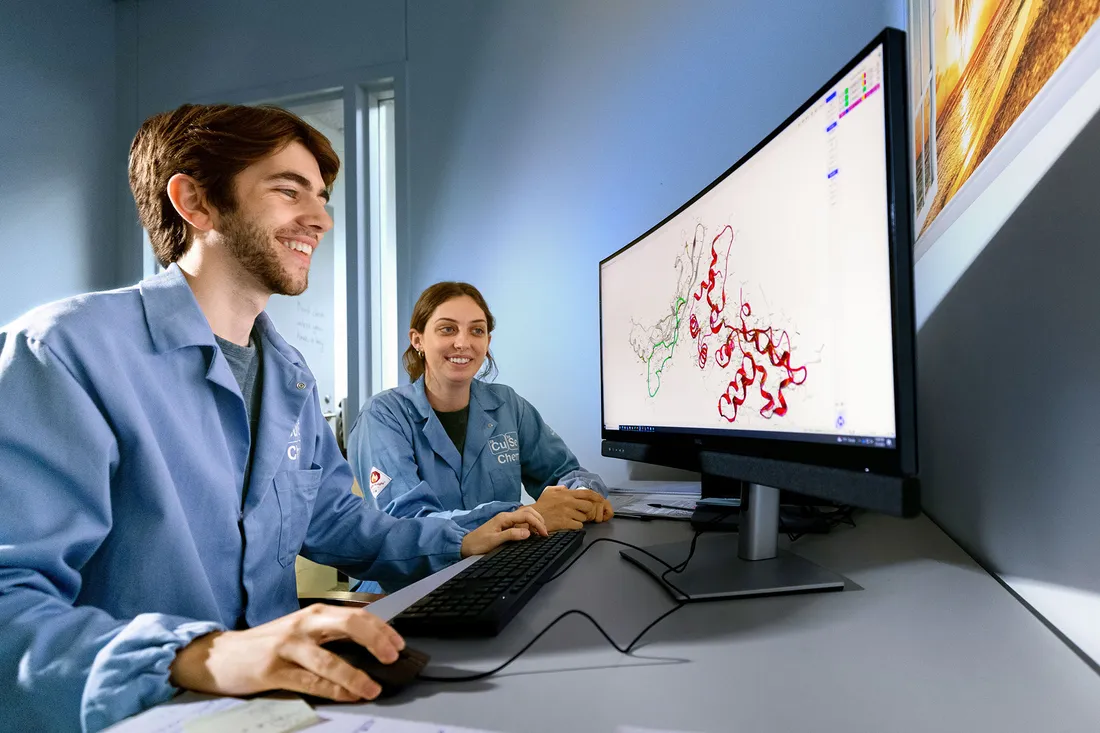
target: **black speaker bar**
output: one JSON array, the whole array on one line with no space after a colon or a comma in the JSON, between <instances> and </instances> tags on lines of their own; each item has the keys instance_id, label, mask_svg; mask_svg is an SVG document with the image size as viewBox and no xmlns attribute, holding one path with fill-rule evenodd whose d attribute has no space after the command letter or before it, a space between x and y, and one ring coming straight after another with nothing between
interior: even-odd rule
<instances>
[{"instance_id":1,"label":"black speaker bar","mask_svg":"<svg viewBox=\"0 0 1100 733\"><path fill-rule=\"evenodd\" d=\"M604 456L694 470L708 475L740 480L786 490L895 516L912 517L920 513L919 478L886 475L709 451L672 451L644 444L604 440L601 451Z\"/></svg>"}]
</instances>

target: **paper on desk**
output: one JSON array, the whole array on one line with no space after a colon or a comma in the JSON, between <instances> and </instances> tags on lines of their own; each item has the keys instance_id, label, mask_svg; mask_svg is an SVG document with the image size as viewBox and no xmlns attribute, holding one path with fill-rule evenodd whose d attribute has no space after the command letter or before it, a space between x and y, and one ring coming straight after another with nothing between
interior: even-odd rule
<instances>
[{"instance_id":1,"label":"paper on desk","mask_svg":"<svg viewBox=\"0 0 1100 733\"><path fill-rule=\"evenodd\" d=\"M108 729L106 733L182 733L184 722L195 718L245 704L245 701L235 698L215 698L188 702L167 702L118 723Z\"/></svg>"},{"instance_id":2,"label":"paper on desk","mask_svg":"<svg viewBox=\"0 0 1100 733\"><path fill-rule=\"evenodd\" d=\"M261 698L250 702L235 698L217 698L206 700L162 704L111 727L109 733L191 733L195 724L220 718L220 714L244 712L254 703L266 701ZM317 723L304 728L297 728L308 733L416 733L493 733L485 730L378 717L371 714L328 710L314 711L302 700L290 700L301 703ZM289 729L272 727L257 727L257 721L246 718L242 719L221 718L222 723L233 727L197 728L204 731L260 731L272 733ZM271 702L289 702L286 700L271 700ZM262 709L252 709L263 713Z\"/></svg>"},{"instance_id":3,"label":"paper on desk","mask_svg":"<svg viewBox=\"0 0 1100 733\"><path fill-rule=\"evenodd\" d=\"M322 710L320 714L324 722L307 729L307 733L370 733L493 733L482 729L475 729L380 717L368 714Z\"/></svg>"},{"instance_id":4,"label":"paper on desk","mask_svg":"<svg viewBox=\"0 0 1100 733\"><path fill-rule=\"evenodd\" d=\"M626 504L618 509L617 513L681 519L690 519L697 504L696 499L663 499L659 501L655 501L648 497ZM660 506L652 506L656 503Z\"/></svg>"},{"instance_id":5,"label":"paper on desk","mask_svg":"<svg viewBox=\"0 0 1100 733\"><path fill-rule=\"evenodd\" d=\"M183 723L183 733L291 733L312 727L322 719L304 700L296 699L259 698L251 700L244 704L193 718Z\"/></svg>"},{"instance_id":6,"label":"paper on desk","mask_svg":"<svg viewBox=\"0 0 1100 733\"><path fill-rule=\"evenodd\" d=\"M609 493L615 494L653 495L658 494L669 495L700 496L700 481L691 481L627 481L627 485L621 486L608 486Z\"/></svg>"}]
</instances>

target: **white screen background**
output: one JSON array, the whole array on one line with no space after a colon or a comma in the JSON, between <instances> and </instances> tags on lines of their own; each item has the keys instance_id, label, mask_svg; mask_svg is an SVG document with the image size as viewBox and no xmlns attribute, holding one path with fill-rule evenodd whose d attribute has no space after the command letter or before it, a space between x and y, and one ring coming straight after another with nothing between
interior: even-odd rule
<instances>
[{"instance_id":1,"label":"white screen background","mask_svg":"<svg viewBox=\"0 0 1100 733\"><path fill-rule=\"evenodd\" d=\"M880 46L828 93L749 160L669 222L601 266L601 298L604 419L607 429L631 425L895 437L886 175L884 94L881 86L882 52ZM720 334L693 338L690 321L694 312L704 335L712 314L704 299L720 300L724 286L725 306L717 311ZM729 340L733 357L725 368L715 356ZM743 348L768 375L760 375L741 355ZM742 390L737 370L743 365L752 383ZM720 398L727 393L745 398L737 408ZM788 350L790 369L771 363ZM780 392L786 401L786 414L776 412ZM860 101L845 108L843 90ZM708 350L701 369L699 356L702 343ZM773 395L772 410L761 388ZM718 264L711 266L712 250L718 254ZM740 331L730 342L731 325ZM741 318L746 302L752 313ZM714 287L706 287L714 270Z\"/></svg>"}]
</instances>

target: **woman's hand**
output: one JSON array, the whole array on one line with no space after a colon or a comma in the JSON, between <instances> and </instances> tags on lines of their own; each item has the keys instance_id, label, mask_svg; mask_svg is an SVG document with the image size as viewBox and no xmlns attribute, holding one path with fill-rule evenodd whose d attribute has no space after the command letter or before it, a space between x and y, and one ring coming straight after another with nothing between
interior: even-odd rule
<instances>
[{"instance_id":1,"label":"woman's hand","mask_svg":"<svg viewBox=\"0 0 1100 733\"><path fill-rule=\"evenodd\" d=\"M597 511L602 511L600 504L603 500L602 495L588 489L569 489L563 486L551 486L544 489L533 506L545 518L547 529L553 531L564 529L580 529L585 521L603 521L595 519Z\"/></svg>"},{"instance_id":2,"label":"woman's hand","mask_svg":"<svg viewBox=\"0 0 1100 733\"><path fill-rule=\"evenodd\" d=\"M545 537L548 533L547 524L539 512L531 506L524 506L512 512L503 512L496 515L464 537L461 547L462 557L484 554L507 541L527 539L533 532Z\"/></svg>"},{"instance_id":3,"label":"woman's hand","mask_svg":"<svg viewBox=\"0 0 1100 733\"><path fill-rule=\"evenodd\" d=\"M614 510L609 500L598 493L588 489L575 489L574 492L584 492L590 495L590 511L586 517L586 521L600 523L610 520L614 515Z\"/></svg>"},{"instance_id":4,"label":"woman's hand","mask_svg":"<svg viewBox=\"0 0 1100 733\"><path fill-rule=\"evenodd\" d=\"M365 647L382 663L394 663L405 644L401 636L378 617L362 609L326 605L318 603L252 629L211 633L198 638L179 650L170 668L170 681L175 686L199 692L232 696L243 696L271 690L287 690L343 702L373 699L381 693L381 687L367 675L320 646L324 642L349 638Z\"/></svg>"}]
</instances>

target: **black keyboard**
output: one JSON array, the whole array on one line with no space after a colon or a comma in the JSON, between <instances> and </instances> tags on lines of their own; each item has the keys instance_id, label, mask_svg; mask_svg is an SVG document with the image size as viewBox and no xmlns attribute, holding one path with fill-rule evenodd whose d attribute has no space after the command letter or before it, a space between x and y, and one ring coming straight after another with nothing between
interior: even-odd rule
<instances>
[{"instance_id":1,"label":"black keyboard","mask_svg":"<svg viewBox=\"0 0 1100 733\"><path fill-rule=\"evenodd\" d=\"M557 531L546 537L535 537L503 545L448 580L394 618L393 626L401 635L441 637L483 637L497 635L534 595L545 582L566 563L583 542L584 530Z\"/></svg>"}]
</instances>

